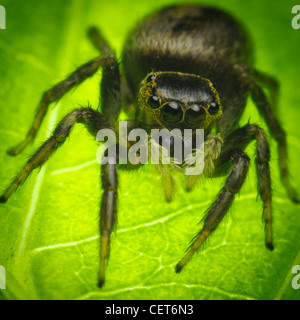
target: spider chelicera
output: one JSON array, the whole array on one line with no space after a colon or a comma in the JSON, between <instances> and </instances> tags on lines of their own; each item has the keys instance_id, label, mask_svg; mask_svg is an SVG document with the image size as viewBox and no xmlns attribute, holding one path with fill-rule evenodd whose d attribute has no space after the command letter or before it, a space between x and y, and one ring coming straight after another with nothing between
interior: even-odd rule
<instances>
[{"instance_id":1,"label":"spider chelicera","mask_svg":"<svg viewBox=\"0 0 300 320\"><path fill-rule=\"evenodd\" d=\"M9 155L17 155L34 139L50 104L57 101L71 89L96 73L98 69L102 68L100 112L89 107L76 109L65 116L59 123L51 136L36 152L1 196L0 200L3 204L33 170L43 165L54 151L63 144L76 123L83 123L94 137L100 129L108 128L117 131L119 114L122 106L131 118L129 122L131 128L142 128L148 132L153 128L205 129L205 160L204 175L209 176L227 175L224 185L218 194L217 198L207 210L202 228L194 238L185 255L176 267L176 272L180 272L193 255L219 224L234 200L235 194L239 192L247 175L250 159L243 150L251 141L256 140L256 166L258 182L258 192L262 200L266 234L265 239L267 248L273 250L271 184L269 163L270 159L270 148L265 132L257 125L249 123L240 128L238 124L250 95L267 124L272 135L278 143L279 162L282 179L290 198L296 203L298 200L288 178L286 134L273 112L278 99L278 82L272 77L254 69L250 63L252 55L251 48L247 35L242 26L230 15L218 9L194 5L182 5L165 8L149 16L138 24L126 40L123 52L121 72L114 53L97 28L90 28L89 36L101 55L80 67L66 79L44 93L32 125L24 141L8 151ZM118 194L117 164L106 163L101 165L101 178L103 190L100 215L100 260L99 287L103 286L105 279L105 268L110 249L110 237L116 218L116 205ZM170 170L163 170L160 166L166 200L171 201L174 181ZM197 176L187 176L187 190L192 190L197 180ZM262 85L269 90L269 97L264 93Z\"/></svg>"}]
</instances>

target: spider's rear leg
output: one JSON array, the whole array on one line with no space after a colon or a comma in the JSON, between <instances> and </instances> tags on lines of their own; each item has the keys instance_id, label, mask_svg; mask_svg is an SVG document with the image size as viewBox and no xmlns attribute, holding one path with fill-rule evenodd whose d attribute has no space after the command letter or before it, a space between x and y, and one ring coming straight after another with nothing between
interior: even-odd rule
<instances>
[{"instance_id":1,"label":"spider's rear leg","mask_svg":"<svg viewBox=\"0 0 300 320\"><path fill-rule=\"evenodd\" d=\"M273 111L263 90L258 84L255 80L251 79L251 91L253 99L258 108L260 113L262 114L266 121L271 133L277 141L278 145L279 155L279 159L280 171L283 182L290 198L293 202L299 203L299 200L297 196L295 191L290 182L288 169L287 162L287 148L286 133L281 126Z\"/></svg>"},{"instance_id":2,"label":"spider's rear leg","mask_svg":"<svg viewBox=\"0 0 300 320\"><path fill-rule=\"evenodd\" d=\"M94 26L93 26L88 29L88 36L94 46L102 55L107 56L105 55L113 56L114 54L114 52L110 46L108 42L104 37L98 28Z\"/></svg>"},{"instance_id":3,"label":"spider's rear leg","mask_svg":"<svg viewBox=\"0 0 300 320\"><path fill-rule=\"evenodd\" d=\"M113 57L99 57L101 58L96 58L85 64L80 67L74 72L66 79L45 92L43 95L38 107L37 112L32 125L30 129L27 134L26 138L20 143L16 146L8 150L8 154L12 155L16 155L20 153L35 137L50 104L58 101L68 92L74 87L78 85L88 78L92 76L101 66L105 66L118 65Z\"/></svg>"},{"instance_id":4,"label":"spider's rear leg","mask_svg":"<svg viewBox=\"0 0 300 320\"><path fill-rule=\"evenodd\" d=\"M112 49L110 45L101 32L97 27L93 26L88 29L88 36L95 48L104 56L115 56L114 50ZM127 113L133 116L134 112L134 98L123 77L120 78L121 83L120 83L122 95L122 104ZM103 108L102 111L105 115L105 111Z\"/></svg>"},{"instance_id":5,"label":"spider's rear leg","mask_svg":"<svg viewBox=\"0 0 300 320\"><path fill-rule=\"evenodd\" d=\"M250 70L249 71L249 72L257 81L261 83L268 88L268 89L270 93L270 99L271 103L270 106L276 115L278 105L279 87L279 83L275 77L274 79L274 77L254 69Z\"/></svg>"},{"instance_id":6,"label":"spider's rear leg","mask_svg":"<svg viewBox=\"0 0 300 320\"><path fill-rule=\"evenodd\" d=\"M216 201L212 205L209 209L205 218L204 225L202 229L196 236L187 250L186 254L180 262L176 266L175 270L178 274L195 253L209 236L217 227L227 212L232 203L234 199L234 195L238 193L244 182L248 170L250 159L245 153L240 150L234 150L226 154L226 158L232 157L235 161L235 162L228 177L225 182L225 185L220 192Z\"/></svg>"}]
</instances>

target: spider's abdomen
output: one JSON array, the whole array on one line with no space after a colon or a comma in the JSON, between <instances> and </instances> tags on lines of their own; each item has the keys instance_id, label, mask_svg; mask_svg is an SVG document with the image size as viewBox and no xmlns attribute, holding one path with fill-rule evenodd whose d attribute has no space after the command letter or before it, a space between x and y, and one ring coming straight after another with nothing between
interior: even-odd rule
<instances>
[{"instance_id":1,"label":"spider's abdomen","mask_svg":"<svg viewBox=\"0 0 300 320\"><path fill-rule=\"evenodd\" d=\"M123 57L124 72L132 92L136 93L140 82L150 71L175 71L196 74L220 83L219 88L223 91L221 82L225 82L226 68L232 68L233 63L247 63L250 59L250 47L245 31L235 19L223 11L214 8L194 5L182 5L169 7L161 10L143 20L131 33L124 46Z\"/></svg>"}]
</instances>

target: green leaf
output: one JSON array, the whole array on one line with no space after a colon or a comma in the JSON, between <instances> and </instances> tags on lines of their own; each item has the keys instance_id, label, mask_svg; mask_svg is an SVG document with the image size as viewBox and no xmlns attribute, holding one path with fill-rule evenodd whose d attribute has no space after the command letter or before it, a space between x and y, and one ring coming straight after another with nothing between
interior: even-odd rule
<instances>
[{"instance_id":1,"label":"green leaf","mask_svg":"<svg viewBox=\"0 0 300 320\"><path fill-rule=\"evenodd\" d=\"M0 206L0 264L7 270L6 289L0 290L0 298L12 299L299 299L300 293L291 286L293 265L300 264L300 224L299 207L289 200L279 178L276 144L271 137L275 250L271 253L265 248L261 200L257 201L255 168L252 163L246 183L230 211L220 226L180 275L174 272L175 265L182 257L189 242L201 227L198 223L224 182L224 178L203 181L192 193L185 193L182 177L178 177L178 188L175 199L169 204L165 203L159 177L150 165L137 172L120 172L118 223L116 232L112 235L111 254L104 289L97 288L99 261L99 202L101 191L95 139L87 134L84 128L78 124L66 143L54 154L39 172L34 172L9 200ZM138 1L50 1L1 1L6 10L7 30L0 30L1 117L0 121L1 189L7 185L33 152L49 134L61 117L74 108L90 102L94 108L98 103L100 73L70 93L54 107L46 118L35 142L18 157L7 156L6 150L20 141L30 126L36 107L43 92L66 76L78 66L98 55L85 36L88 25L97 24L120 57L122 44L128 32L141 17L169 1L162 1L158 4ZM204 2L221 6L235 14L249 29L256 48L256 68L278 77L282 85L278 115L287 133L289 148L289 162L292 179L296 189L300 188L298 160L300 156L299 117L299 32L291 27L293 1L226 1L226 5L221 0ZM240 124L257 123L267 128L250 100ZM256 146L251 144L246 151L253 160Z\"/></svg>"}]
</instances>

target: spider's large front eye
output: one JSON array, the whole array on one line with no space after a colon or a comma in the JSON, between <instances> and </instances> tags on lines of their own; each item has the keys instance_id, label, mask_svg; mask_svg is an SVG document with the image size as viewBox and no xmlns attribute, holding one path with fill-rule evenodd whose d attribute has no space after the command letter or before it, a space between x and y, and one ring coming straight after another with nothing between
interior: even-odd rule
<instances>
[{"instance_id":1,"label":"spider's large front eye","mask_svg":"<svg viewBox=\"0 0 300 320\"><path fill-rule=\"evenodd\" d=\"M161 115L164 121L168 122L169 123L175 123L179 122L182 118L183 116L183 112L181 108L177 102L171 102L164 105L161 111Z\"/></svg>"},{"instance_id":2,"label":"spider's large front eye","mask_svg":"<svg viewBox=\"0 0 300 320\"><path fill-rule=\"evenodd\" d=\"M154 96L150 96L147 102L147 103L152 109L156 109L160 107L160 104L159 99L157 95L152 95Z\"/></svg>"},{"instance_id":3,"label":"spider's large front eye","mask_svg":"<svg viewBox=\"0 0 300 320\"><path fill-rule=\"evenodd\" d=\"M198 124L205 119L206 115L205 109L196 104L195 104L191 106L191 108L186 111L185 116L185 122L188 124L193 126Z\"/></svg>"},{"instance_id":4,"label":"spider's large front eye","mask_svg":"<svg viewBox=\"0 0 300 320\"><path fill-rule=\"evenodd\" d=\"M210 109L209 107L208 112L212 115L214 115L218 113L219 109L219 104L215 102L212 102L210 105Z\"/></svg>"}]
</instances>

